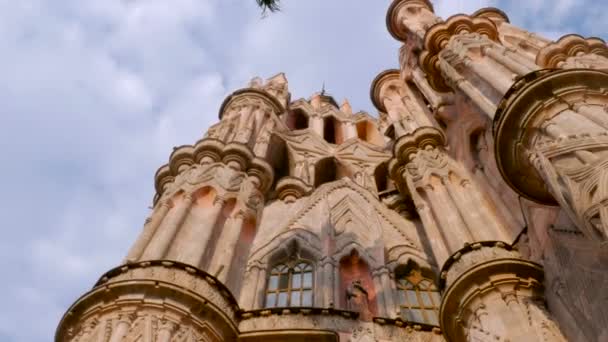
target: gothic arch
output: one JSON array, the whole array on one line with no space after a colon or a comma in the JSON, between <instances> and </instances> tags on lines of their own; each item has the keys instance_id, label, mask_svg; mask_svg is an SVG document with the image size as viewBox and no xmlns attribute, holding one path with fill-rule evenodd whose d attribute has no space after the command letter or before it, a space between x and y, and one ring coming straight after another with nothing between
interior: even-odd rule
<instances>
[{"instance_id":1,"label":"gothic arch","mask_svg":"<svg viewBox=\"0 0 608 342\"><path fill-rule=\"evenodd\" d=\"M293 243L297 243L300 249L311 255L311 260L316 262L323 257L321 246L321 241L317 235L308 230L301 228L293 228L278 235L266 244L260 247L251 253L249 258L250 262L258 263L261 267L266 267L274 261L276 261L276 258L281 255L287 254L288 250Z\"/></svg>"},{"instance_id":2,"label":"gothic arch","mask_svg":"<svg viewBox=\"0 0 608 342\"><path fill-rule=\"evenodd\" d=\"M341 308L359 312L359 319L366 321L371 321L372 317L378 316L378 308L382 306L379 300L381 296L377 295L381 289L376 288L371 273L373 269L365 259L361 258L356 248L352 248L349 253L339 258L339 288L342 295L338 294L337 302Z\"/></svg>"},{"instance_id":3,"label":"gothic arch","mask_svg":"<svg viewBox=\"0 0 608 342\"><path fill-rule=\"evenodd\" d=\"M425 254L411 246L405 245L397 245L392 247L386 251L386 265L392 273L404 265L408 265L412 263L419 265L424 268L433 269L437 266L432 266L427 259Z\"/></svg>"},{"instance_id":4,"label":"gothic arch","mask_svg":"<svg viewBox=\"0 0 608 342\"><path fill-rule=\"evenodd\" d=\"M355 252L358 254L358 257L369 265L371 269L374 269L381 266L380 262L371 256L362 245L355 241L349 241L341 246L337 246L336 251L332 256L333 260L337 262ZM337 241L338 244L341 241Z\"/></svg>"}]
</instances>

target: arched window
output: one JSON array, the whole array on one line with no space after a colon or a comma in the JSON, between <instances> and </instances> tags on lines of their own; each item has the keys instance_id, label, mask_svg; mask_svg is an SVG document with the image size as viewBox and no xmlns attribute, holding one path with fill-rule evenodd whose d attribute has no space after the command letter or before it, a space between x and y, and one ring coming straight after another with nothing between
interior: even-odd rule
<instances>
[{"instance_id":1,"label":"arched window","mask_svg":"<svg viewBox=\"0 0 608 342\"><path fill-rule=\"evenodd\" d=\"M399 302L402 319L409 321L438 325L438 312L440 304L440 295L433 281L424 277L419 270L412 270L406 275L399 277L397 281L397 285L399 296Z\"/></svg>"},{"instance_id":2,"label":"arched window","mask_svg":"<svg viewBox=\"0 0 608 342\"><path fill-rule=\"evenodd\" d=\"M291 262L283 263L277 265L272 269L268 280L266 292L266 307L294 307L301 306L308 307L313 306L313 265L307 261L299 259Z\"/></svg>"}]
</instances>

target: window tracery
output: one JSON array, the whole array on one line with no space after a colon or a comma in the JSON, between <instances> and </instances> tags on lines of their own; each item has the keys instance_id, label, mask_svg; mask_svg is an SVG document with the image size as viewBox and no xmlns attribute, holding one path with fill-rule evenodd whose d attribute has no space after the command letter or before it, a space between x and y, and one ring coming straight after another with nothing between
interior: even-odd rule
<instances>
[{"instance_id":1,"label":"window tracery","mask_svg":"<svg viewBox=\"0 0 608 342\"><path fill-rule=\"evenodd\" d=\"M299 258L295 258L277 265L273 267L268 278L266 292L265 307L269 308L276 307L296 307L301 306L308 307L313 306L313 291L314 287L313 274L313 267L311 262Z\"/></svg>"},{"instance_id":2,"label":"window tracery","mask_svg":"<svg viewBox=\"0 0 608 342\"><path fill-rule=\"evenodd\" d=\"M399 298L399 303L401 315L403 319L408 321L425 323L434 325L438 325L438 312L441 301L439 292L433 281L423 276L420 270L413 270L408 273L397 278L397 286Z\"/></svg>"}]
</instances>

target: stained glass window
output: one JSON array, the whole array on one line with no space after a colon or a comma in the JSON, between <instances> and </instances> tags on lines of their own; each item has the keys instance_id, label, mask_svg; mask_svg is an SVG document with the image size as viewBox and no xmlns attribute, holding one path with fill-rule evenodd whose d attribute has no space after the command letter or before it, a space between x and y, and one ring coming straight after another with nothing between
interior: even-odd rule
<instances>
[{"instance_id":1,"label":"stained glass window","mask_svg":"<svg viewBox=\"0 0 608 342\"><path fill-rule=\"evenodd\" d=\"M266 307L270 308L275 307L292 307L301 306L308 307L313 305L313 267L310 262L300 260L290 263L284 263L277 265L271 270L267 285L266 296Z\"/></svg>"},{"instance_id":2,"label":"stained glass window","mask_svg":"<svg viewBox=\"0 0 608 342\"><path fill-rule=\"evenodd\" d=\"M421 272L417 270L413 270L408 274L398 278L397 286L399 295L399 302L402 319L409 321L425 323L435 325L439 325L438 320L438 312L441 301L439 293L433 281L422 276Z\"/></svg>"}]
</instances>

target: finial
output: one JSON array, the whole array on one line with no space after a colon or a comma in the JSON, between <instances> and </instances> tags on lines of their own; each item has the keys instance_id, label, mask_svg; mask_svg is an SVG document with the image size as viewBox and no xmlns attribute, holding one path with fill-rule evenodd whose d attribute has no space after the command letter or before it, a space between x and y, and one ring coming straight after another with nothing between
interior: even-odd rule
<instances>
[{"instance_id":1,"label":"finial","mask_svg":"<svg viewBox=\"0 0 608 342\"><path fill-rule=\"evenodd\" d=\"M348 100L349 99L344 99L340 107L340 109L343 113L348 114L352 114L352 108Z\"/></svg>"},{"instance_id":2,"label":"finial","mask_svg":"<svg viewBox=\"0 0 608 342\"><path fill-rule=\"evenodd\" d=\"M323 82L322 85L322 87L320 95L323 95L321 96L325 95L325 82Z\"/></svg>"}]
</instances>

